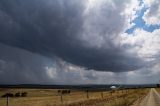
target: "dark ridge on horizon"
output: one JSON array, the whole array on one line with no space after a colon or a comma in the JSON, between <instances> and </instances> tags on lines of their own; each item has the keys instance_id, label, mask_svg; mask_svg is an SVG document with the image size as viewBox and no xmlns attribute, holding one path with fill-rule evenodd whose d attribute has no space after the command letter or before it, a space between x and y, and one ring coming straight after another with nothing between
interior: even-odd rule
<instances>
[{"instance_id":1,"label":"dark ridge on horizon","mask_svg":"<svg viewBox=\"0 0 160 106\"><path fill-rule=\"evenodd\" d=\"M156 87L156 84L101 84L103 85L99 84L100 85L96 84L92 84L86 85L87 84L83 85L51 85L35 84L0 84L0 88L30 88L45 89L105 89L109 90L112 85L116 86L123 89L128 88L149 88Z\"/></svg>"}]
</instances>

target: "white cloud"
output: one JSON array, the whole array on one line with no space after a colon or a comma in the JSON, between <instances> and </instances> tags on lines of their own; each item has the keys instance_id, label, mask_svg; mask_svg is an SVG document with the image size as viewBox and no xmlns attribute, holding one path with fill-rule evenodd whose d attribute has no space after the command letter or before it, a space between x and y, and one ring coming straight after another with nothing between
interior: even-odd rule
<instances>
[{"instance_id":1,"label":"white cloud","mask_svg":"<svg viewBox=\"0 0 160 106\"><path fill-rule=\"evenodd\" d=\"M136 12L137 11L141 9L142 7L143 6L139 6L139 1L137 0L131 0L130 2L125 4L125 9L121 14L125 16L126 20L126 28L129 28L133 26L134 24L133 23L131 24L129 23L137 17Z\"/></svg>"},{"instance_id":2,"label":"white cloud","mask_svg":"<svg viewBox=\"0 0 160 106\"><path fill-rule=\"evenodd\" d=\"M51 78L56 78L57 76L57 72L56 68L52 67L47 67L45 68L46 70L47 75Z\"/></svg>"},{"instance_id":3,"label":"white cloud","mask_svg":"<svg viewBox=\"0 0 160 106\"><path fill-rule=\"evenodd\" d=\"M144 0L145 5L149 8L146 12L143 18L147 24L160 24L160 1L158 0Z\"/></svg>"},{"instance_id":4,"label":"white cloud","mask_svg":"<svg viewBox=\"0 0 160 106\"><path fill-rule=\"evenodd\" d=\"M122 45L127 45L132 46L128 49L131 53L132 52L136 53L139 57L144 59L146 60L151 59L155 59L158 58L154 56L159 55L160 51L160 35L159 37L160 30L158 30L158 29L151 33L140 29L137 29L133 34L133 35L122 34Z\"/></svg>"}]
</instances>

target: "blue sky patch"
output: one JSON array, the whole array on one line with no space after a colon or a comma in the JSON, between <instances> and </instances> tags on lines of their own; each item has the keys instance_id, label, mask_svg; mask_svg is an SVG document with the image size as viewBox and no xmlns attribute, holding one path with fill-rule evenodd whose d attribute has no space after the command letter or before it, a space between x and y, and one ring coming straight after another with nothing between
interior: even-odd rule
<instances>
[{"instance_id":1,"label":"blue sky patch","mask_svg":"<svg viewBox=\"0 0 160 106\"><path fill-rule=\"evenodd\" d=\"M137 11L135 15L137 15L137 17L129 23L132 23L130 24L134 23L134 25L130 28L125 31L125 33L132 34L135 30L139 28L140 29L142 29L149 32L152 32L157 29L160 29L160 24L153 24L155 25L151 24L152 25L146 24L146 23L143 19L144 13L149 9L146 5L145 7L143 0L139 0L139 6L143 6L143 8L141 10Z\"/></svg>"}]
</instances>

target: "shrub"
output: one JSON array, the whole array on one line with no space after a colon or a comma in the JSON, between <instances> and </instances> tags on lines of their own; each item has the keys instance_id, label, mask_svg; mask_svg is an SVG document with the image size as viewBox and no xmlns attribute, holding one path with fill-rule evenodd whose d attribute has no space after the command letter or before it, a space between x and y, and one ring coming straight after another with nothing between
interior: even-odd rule
<instances>
[{"instance_id":1,"label":"shrub","mask_svg":"<svg viewBox=\"0 0 160 106\"><path fill-rule=\"evenodd\" d=\"M61 90L58 90L58 93L61 93Z\"/></svg>"},{"instance_id":2,"label":"shrub","mask_svg":"<svg viewBox=\"0 0 160 106\"><path fill-rule=\"evenodd\" d=\"M26 97L27 96L27 92L22 92L21 95L21 97Z\"/></svg>"},{"instance_id":3,"label":"shrub","mask_svg":"<svg viewBox=\"0 0 160 106\"><path fill-rule=\"evenodd\" d=\"M20 97L20 95L21 97L20 92L17 92L15 95L15 97Z\"/></svg>"},{"instance_id":4,"label":"shrub","mask_svg":"<svg viewBox=\"0 0 160 106\"><path fill-rule=\"evenodd\" d=\"M15 96L11 93L7 93L1 96L2 98L7 97L13 97Z\"/></svg>"},{"instance_id":5,"label":"shrub","mask_svg":"<svg viewBox=\"0 0 160 106\"><path fill-rule=\"evenodd\" d=\"M69 90L58 90L58 93L65 94L70 94L71 91Z\"/></svg>"}]
</instances>

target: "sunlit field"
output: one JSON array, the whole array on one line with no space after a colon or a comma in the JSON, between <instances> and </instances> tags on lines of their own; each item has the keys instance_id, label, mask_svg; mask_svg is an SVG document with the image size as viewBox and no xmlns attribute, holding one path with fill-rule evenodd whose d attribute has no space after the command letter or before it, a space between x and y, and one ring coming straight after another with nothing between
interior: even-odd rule
<instances>
[{"instance_id":1,"label":"sunlit field","mask_svg":"<svg viewBox=\"0 0 160 106\"><path fill-rule=\"evenodd\" d=\"M6 106L7 101L7 97L4 97L2 98L3 95L7 93L11 93L15 95L18 92L25 92L28 94L24 97L10 97L8 101L9 102L9 106L62 106L60 105L67 106L129 106L133 104L135 102L143 97L148 93L149 89L127 89L123 90L107 91L88 91L88 92L85 90L68 90L71 92L62 94L59 89L0 89L0 106Z\"/></svg>"}]
</instances>

